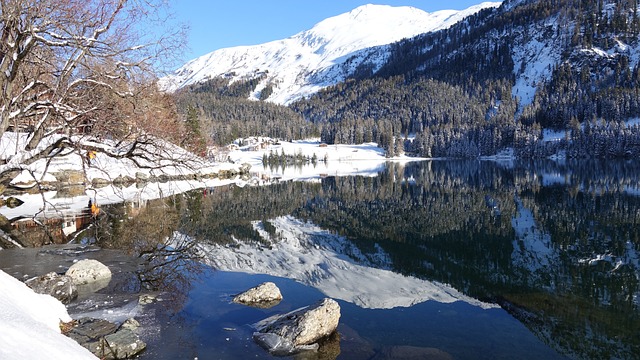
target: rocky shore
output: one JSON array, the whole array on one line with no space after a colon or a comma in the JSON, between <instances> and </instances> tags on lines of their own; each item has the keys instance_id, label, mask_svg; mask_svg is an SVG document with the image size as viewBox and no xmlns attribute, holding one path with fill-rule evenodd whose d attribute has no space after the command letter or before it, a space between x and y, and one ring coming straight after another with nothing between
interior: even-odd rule
<instances>
[{"instance_id":1,"label":"rocky shore","mask_svg":"<svg viewBox=\"0 0 640 360\"><path fill-rule=\"evenodd\" d=\"M112 185L120 187L127 187L133 185L140 187L152 183L165 183L173 181L202 181L208 179L230 179L248 174L251 167L248 163L236 166L215 169L215 171L178 174L163 173L157 174L139 171L133 176L125 174L119 174L112 178L105 176L88 177L85 171L68 169L50 173L53 177L39 182L19 180L6 187L0 187L0 195L4 196L0 201L0 207L11 204L7 197L28 193L32 194L44 191L59 191L71 194L82 192L88 187L97 189Z\"/></svg>"}]
</instances>

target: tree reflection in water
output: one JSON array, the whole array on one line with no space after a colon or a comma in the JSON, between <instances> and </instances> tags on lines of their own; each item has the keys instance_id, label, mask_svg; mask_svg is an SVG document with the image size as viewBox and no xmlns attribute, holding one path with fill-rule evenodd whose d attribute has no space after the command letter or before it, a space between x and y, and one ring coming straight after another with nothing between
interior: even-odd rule
<instances>
[{"instance_id":1,"label":"tree reflection in water","mask_svg":"<svg viewBox=\"0 0 640 360\"><path fill-rule=\"evenodd\" d=\"M140 260L136 274L139 287L147 290L167 292L176 311L181 308L194 282L203 271L202 256L195 241L182 231L189 227L189 222L182 223L181 204L185 199L182 195L169 198L142 202L129 202L102 207L101 213L84 234L84 242L92 243L104 249L118 249Z\"/></svg>"},{"instance_id":2,"label":"tree reflection in water","mask_svg":"<svg viewBox=\"0 0 640 360\"><path fill-rule=\"evenodd\" d=\"M177 297L174 307L181 307L202 268L198 261L202 256L196 244L204 243L233 247L240 241L268 250L271 245L255 230L258 221L274 240L279 238L272 221L279 216L292 216L343 236L364 254L385 254L381 257L372 256L371 265L407 275L448 284L471 297L498 302L542 340L564 355L581 358L637 358L640 350L640 299L640 164L632 161L533 162L503 166L490 162L466 161L433 161L405 165L392 164L375 177L328 177L319 182L284 182L264 187L220 187L206 193L196 191L145 204L131 203L103 207L100 215L84 236L101 247L122 249L142 260L136 276L139 286L154 290L164 290Z\"/></svg>"}]
</instances>

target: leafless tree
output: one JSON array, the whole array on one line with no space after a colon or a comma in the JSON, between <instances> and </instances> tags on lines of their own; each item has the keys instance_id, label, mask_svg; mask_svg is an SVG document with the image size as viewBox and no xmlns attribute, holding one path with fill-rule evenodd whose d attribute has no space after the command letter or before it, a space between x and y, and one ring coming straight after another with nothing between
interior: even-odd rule
<instances>
[{"instance_id":1,"label":"leafless tree","mask_svg":"<svg viewBox=\"0 0 640 360\"><path fill-rule=\"evenodd\" d=\"M155 86L156 74L166 60L172 59L183 39L183 28L167 26L166 18L169 11L166 0L0 0L0 139L15 148L0 165L0 184L8 182L26 166L40 159L75 152L81 145L81 134L89 132L94 137L107 136L111 139L133 141L148 139L148 134L174 127L166 122L175 121L171 103L158 94ZM151 30L165 28L169 29L163 33Z\"/></svg>"}]
</instances>

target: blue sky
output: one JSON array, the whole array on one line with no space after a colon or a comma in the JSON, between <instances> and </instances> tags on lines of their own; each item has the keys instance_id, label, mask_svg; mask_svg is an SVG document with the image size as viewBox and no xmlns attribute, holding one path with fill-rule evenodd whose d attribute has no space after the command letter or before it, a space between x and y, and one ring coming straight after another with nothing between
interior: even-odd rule
<instances>
[{"instance_id":1,"label":"blue sky","mask_svg":"<svg viewBox=\"0 0 640 360\"><path fill-rule=\"evenodd\" d=\"M430 12L447 9L462 10L485 0L450 0L446 1L406 0L367 1L362 0L203 0L177 0L171 2L178 21L189 25L189 45L183 56L184 62L221 48L245 45L254 45L285 38L307 29L326 18L347 12L361 5L370 3L397 6L411 6Z\"/></svg>"}]
</instances>

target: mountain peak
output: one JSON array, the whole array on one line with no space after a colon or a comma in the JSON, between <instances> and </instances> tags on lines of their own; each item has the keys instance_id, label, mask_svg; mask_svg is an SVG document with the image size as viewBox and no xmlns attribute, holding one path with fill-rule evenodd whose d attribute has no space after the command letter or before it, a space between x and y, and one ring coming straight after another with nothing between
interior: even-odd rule
<instances>
[{"instance_id":1,"label":"mountain peak","mask_svg":"<svg viewBox=\"0 0 640 360\"><path fill-rule=\"evenodd\" d=\"M285 39L254 46L242 46L217 50L187 63L173 74L160 80L160 84L166 91L172 91L220 76L232 77L232 81L252 78L268 74L256 87L252 97L257 99L264 88L271 87L271 95L267 100L275 103L286 104L314 93L325 87L344 81L364 62L374 69L378 69L385 60L387 55L379 47L421 34L446 28L474 13L488 7L496 7L501 3L484 3L462 11L444 10L431 13L409 6L398 7L368 4L339 15L325 19L309 29Z\"/></svg>"}]
</instances>

